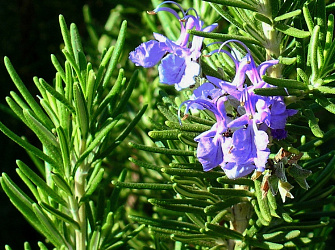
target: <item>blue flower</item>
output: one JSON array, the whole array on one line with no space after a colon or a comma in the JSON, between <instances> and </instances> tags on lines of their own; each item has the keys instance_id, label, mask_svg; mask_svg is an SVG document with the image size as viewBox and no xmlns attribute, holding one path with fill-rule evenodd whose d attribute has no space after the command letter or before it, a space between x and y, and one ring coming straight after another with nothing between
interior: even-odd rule
<instances>
[{"instance_id":1,"label":"blue flower","mask_svg":"<svg viewBox=\"0 0 335 250\"><path fill-rule=\"evenodd\" d=\"M257 67L248 48L241 42L234 40L224 42L219 50L213 52L222 52L226 54L231 58L235 65L236 74L231 83L211 76L206 76L210 83L206 83L197 88L194 92L191 100L183 103L187 105L186 112L191 108L207 109L215 115L216 121L212 128L196 137L194 141L198 142L197 155L199 161L203 166L204 171L208 171L218 166L222 168L228 177L234 179L242 177L249 174L255 170L261 172L265 170L270 152L269 145L269 137L271 136L277 139L282 139L286 137L285 124L288 117L295 114L296 110L287 109L282 96L266 97L254 94L254 89L266 87L271 87L262 78L268 67L278 64L278 60L271 60L263 62ZM227 44L231 42L239 43L246 49L247 53L243 58L233 49ZM230 48L231 52L220 49L224 46ZM246 86L246 78L250 79L251 85Z\"/></svg>"},{"instance_id":2,"label":"blue flower","mask_svg":"<svg viewBox=\"0 0 335 250\"><path fill-rule=\"evenodd\" d=\"M173 41L162 35L157 33L153 33L156 40L153 40L143 43L130 53L129 58L135 65L145 67L151 67L161 62L159 66L159 78L161 83L172 85L178 90L186 88L195 84L195 76L199 75L200 71L200 66L197 59L201 56L201 49L204 37L194 36L191 42L190 39L190 34L186 31L193 29L197 30L197 31L210 32L217 27L217 23L203 28L203 21L201 21L194 9L191 9L184 11L179 4L172 1L167 1L162 3L153 11L149 14L155 14L161 11L166 11L171 13L179 20L181 28L180 36L177 41ZM181 19L176 11L167 7L163 7L161 6L167 3L173 3L179 8L183 16ZM191 16L188 12L192 10L196 13Z\"/></svg>"}]
</instances>

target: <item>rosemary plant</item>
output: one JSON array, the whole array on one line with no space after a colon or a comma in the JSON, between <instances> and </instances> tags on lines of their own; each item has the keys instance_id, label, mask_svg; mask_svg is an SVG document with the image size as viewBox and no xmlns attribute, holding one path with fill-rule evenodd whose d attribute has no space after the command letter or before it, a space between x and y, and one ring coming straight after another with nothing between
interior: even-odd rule
<instances>
[{"instance_id":1,"label":"rosemary plant","mask_svg":"<svg viewBox=\"0 0 335 250\"><path fill-rule=\"evenodd\" d=\"M52 85L35 77L34 82L40 93L38 104L23 84L9 60L5 57L5 65L21 96L13 92L6 100L11 109L36 135L42 144L41 150L14 133L0 122L1 131L28 151L36 165L37 169L17 160L17 173L32 193L27 195L3 172L0 184L11 201L31 225L47 239L38 243L41 250L50 247L58 249L288 249L328 249L334 222L334 188L332 184L335 170L334 137L335 92L334 88L335 76L334 3L323 0L186 0L181 3L151 0L155 9L142 14L141 34L143 43L134 48L124 69L118 67L128 53L128 48L124 47L127 22L122 22L120 32L115 29L122 6L118 6L113 10L105 27L108 32L100 37L94 28L88 7L84 7L84 16L93 49L85 56L76 26L72 23L69 30L61 15L60 22L64 43L65 64L61 64L54 55L52 61L57 73ZM129 161L120 163L116 159L120 151L130 154ZM140 100L147 102L149 109L144 115L147 105L138 110ZM118 32L118 37L114 46L107 48ZM154 31L153 38L148 36L149 30ZM136 82L141 82L132 95ZM127 137L128 145L120 144ZM31 249L27 242L24 249ZM129 81L124 77L132 74Z\"/></svg>"},{"instance_id":2,"label":"rosemary plant","mask_svg":"<svg viewBox=\"0 0 335 250\"><path fill-rule=\"evenodd\" d=\"M154 34L155 39L142 44L131 53L129 58L138 66L151 67L158 64L160 82L174 86L179 92L176 97L161 92L163 102L156 106L165 118L165 124L152 119L152 131L148 134L158 145L152 146L130 143L136 149L164 155L164 161L146 162L131 157L132 162L143 168L157 171L161 178L142 183L113 181L116 186L134 189L147 189L152 191L144 194L156 213L151 217L131 216L132 220L148 224L156 249L171 249L174 241L174 249L271 249L294 248L323 249L334 224L332 205L334 199L331 179L334 173L334 147L328 143L335 137L332 122L334 112L333 86L334 76L334 16L328 12L334 8L334 4L326 5L326 1L271 1L209 0L205 1L195 1L193 6L186 3L184 8L171 1L165 1L147 14L158 14L163 24L164 35ZM279 103L273 102L266 104L273 113L273 123L255 117L263 108L248 99L267 101L283 99L289 108L278 113L274 111ZM204 39L206 45L201 57L193 45ZM221 16L215 21L220 25L215 29L208 29L216 16ZM327 118L317 115L323 109L328 110ZM249 135L247 131L254 131L253 139L246 139ZM221 32L226 22L228 22L228 32ZM279 114L286 125L278 127L282 122L277 120ZM233 100L241 103L235 110ZM268 67L267 73L261 70L262 65ZM245 112L248 116L247 121L242 122ZM188 43L189 35L193 35L192 42ZM155 190L160 190L161 194L157 196ZM180 34L175 30L181 26ZM193 14L193 11L207 15ZM180 78L177 71L182 71ZM170 9L171 4L177 7ZM200 71L195 64L200 65Z\"/></svg>"},{"instance_id":3,"label":"rosemary plant","mask_svg":"<svg viewBox=\"0 0 335 250\"><path fill-rule=\"evenodd\" d=\"M123 22L115 45L104 50L98 67L94 68L85 55L76 25L71 23L69 30L62 15L59 19L64 42L63 52L65 59L63 66L53 54L50 58L57 72L53 84L47 83L44 79L35 77L34 82L40 93L39 104L32 96L19 77L9 59L5 56L5 65L21 96L13 92L6 99L9 106L18 118L35 133L42 144L41 150L14 133L0 122L0 130L27 151L35 162L37 169L27 166L23 161L17 160L17 173L30 190L31 194L24 193L11 179L6 173L2 173L1 182L2 188L15 206L32 226L46 238L46 243L38 242L40 249L45 249L50 245L58 249L113 249L121 247L141 230L143 226L125 225L125 210L118 203L119 189L108 189L108 183L115 173L115 169L109 169L104 161L126 137L144 113L146 105L130 120L123 113L137 80L136 70L129 81L124 77L124 69L117 67L125 40L127 21ZM119 177L120 181L125 180L126 172L122 171ZM28 241L24 249L31 249Z\"/></svg>"}]
</instances>

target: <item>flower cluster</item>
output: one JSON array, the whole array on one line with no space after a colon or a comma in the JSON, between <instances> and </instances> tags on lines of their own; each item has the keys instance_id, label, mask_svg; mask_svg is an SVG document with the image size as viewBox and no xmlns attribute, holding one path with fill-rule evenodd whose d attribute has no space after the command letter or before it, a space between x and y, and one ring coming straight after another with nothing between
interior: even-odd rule
<instances>
[{"instance_id":1,"label":"flower cluster","mask_svg":"<svg viewBox=\"0 0 335 250\"><path fill-rule=\"evenodd\" d=\"M216 122L211 129L194 138L198 142L197 157L203 167L204 171L208 171L218 166L222 168L228 177L234 179L247 175L255 170L260 172L264 171L270 154L269 143L270 138L282 139L288 136L285 127L287 117L294 115L297 111L286 108L283 97L277 96L264 97L254 94L254 89L272 86L262 80L262 76L266 73L267 68L278 64L278 60L265 61L257 67L248 47L238 40L230 40L221 44L220 49L210 53L224 53L229 56L234 63L236 72L233 81L229 82L207 75L207 81L194 90L191 99L183 103L186 107L186 114L190 108L210 110L216 118ZM218 25L216 23L202 29L203 23L197 15L190 15L188 9L185 13L179 5L175 3L180 9L183 16L181 19L173 9L162 7L162 4L174 2L168 1L159 5L153 12L166 11L170 12L180 20L181 29L180 38L176 41L172 41L160 34L154 34L155 39L142 44L130 53L129 58L137 65L145 67L151 67L161 62L158 68L161 83L173 85L179 90L195 85L195 76L200 75L200 66L198 62L201 52L203 38L194 36L191 42L187 30L193 29L210 32ZM236 49L236 45L244 48L246 52L244 56Z\"/></svg>"},{"instance_id":2,"label":"flower cluster","mask_svg":"<svg viewBox=\"0 0 335 250\"><path fill-rule=\"evenodd\" d=\"M177 41L172 41L163 35L156 33L153 34L156 40L151 40L147 42L143 43L130 53L129 58L135 65L145 67L151 67L161 62L159 66L158 66L160 82L165 84L174 85L177 90L183 89L195 84L194 77L200 74L200 64L197 62L201 54L201 50L203 39L204 37L194 36L191 42L190 40L190 34L186 31L193 29L197 30L197 31L210 32L217 27L217 23L203 28L203 21L201 21L195 10L191 8L186 11L183 10L179 4L171 1L165 1L159 5L156 9L147 13L155 14L161 11L166 11L171 13L179 20L181 28L180 35ZM161 6L167 3L174 3L180 10L182 14L181 18L175 10L167 7L163 7ZM188 13L192 11L196 14L194 16Z\"/></svg>"}]
</instances>

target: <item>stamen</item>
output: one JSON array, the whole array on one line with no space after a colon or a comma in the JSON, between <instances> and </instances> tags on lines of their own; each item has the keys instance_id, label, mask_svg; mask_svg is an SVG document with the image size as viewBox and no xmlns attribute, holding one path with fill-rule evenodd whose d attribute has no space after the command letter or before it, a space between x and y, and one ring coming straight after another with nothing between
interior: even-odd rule
<instances>
[{"instance_id":1,"label":"stamen","mask_svg":"<svg viewBox=\"0 0 335 250\"><path fill-rule=\"evenodd\" d=\"M231 154L232 148L233 150L233 146L231 146L228 152L228 154Z\"/></svg>"},{"instance_id":2,"label":"stamen","mask_svg":"<svg viewBox=\"0 0 335 250\"><path fill-rule=\"evenodd\" d=\"M147 14L152 15L156 15L157 13L153 10L151 11L147 11Z\"/></svg>"},{"instance_id":3,"label":"stamen","mask_svg":"<svg viewBox=\"0 0 335 250\"><path fill-rule=\"evenodd\" d=\"M180 119L184 121L185 120L189 117L189 114L186 114Z\"/></svg>"}]
</instances>

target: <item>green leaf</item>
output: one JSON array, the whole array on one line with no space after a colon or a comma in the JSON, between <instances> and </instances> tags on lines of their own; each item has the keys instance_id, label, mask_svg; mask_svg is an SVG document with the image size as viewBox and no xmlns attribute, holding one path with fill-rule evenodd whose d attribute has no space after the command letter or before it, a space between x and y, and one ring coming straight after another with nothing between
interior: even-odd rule
<instances>
[{"instance_id":1,"label":"green leaf","mask_svg":"<svg viewBox=\"0 0 335 250\"><path fill-rule=\"evenodd\" d=\"M10 199L10 200L13 204L21 213L25 218L38 232L42 233L41 228L41 223L40 223L32 209L32 207L33 201L12 181L6 173L2 173L2 177L0 178L0 182L3 190Z\"/></svg>"},{"instance_id":2,"label":"green leaf","mask_svg":"<svg viewBox=\"0 0 335 250\"><path fill-rule=\"evenodd\" d=\"M42 160L46 161L47 162L56 169L59 169L59 166L57 162L52 159L52 158L45 154L40 150L29 143L23 139L18 136L10 130L3 124L0 121L0 130L7 136L12 140L25 149L35 155Z\"/></svg>"},{"instance_id":3,"label":"green leaf","mask_svg":"<svg viewBox=\"0 0 335 250\"><path fill-rule=\"evenodd\" d=\"M56 131L58 136L59 143L61 151L62 157L63 166L65 171L69 170L71 168L70 153L71 149L70 144L66 136L65 132L62 127L56 127ZM70 173L65 173L68 174Z\"/></svg>"},{"instance_id":4,"label":"green leaf","mask_svg":"<svg viewBox=\"0 0 335 250\"><path fill-rule=\"evenodd\" d=\"M76 62L74 57L73 54L69 53L70 52L65 49L63 49L62 52L71 66L74 70L76 74L76 77L82 86L85 86L84 80L81 74L81 72L79 66ZM68 81L65 82L68 83ZM71 76L72 78L72 73Z\"/></svg>"},{"instance_id":5,"label":"green leaf","mask_svg":"<svg viewBox=\"0 0 335 250\"><path fill-rule=\"evenodd\" d=\"M309 80L307 75L301 68L297 68L297 73L301 79L305 84L306 86L309 85Z\"/></svg>"},{"instance_id":6,"label":"green leaf","mask_svg":"<svg viewBox=\"0 0 335 250\"><path fill-rule=\"evenodd\" d=\"M24 245L24 250L31 250L31 246L30 246L29 242L25 242Z\"/></svg>"},{"instance_id":7,"label":"green leaf","mask_svg":"<svg viewBox=\"0 0 335 250\"><path fill-rule=\"evenodd\" d=\"M59 219L69 224L74 227L75 230L80 230L80 225L69 216L51 206L43 202L41 202L40 205L43 209L55 216Z\"/></svg>"},{"instance_id":8,"label":"green leaf","mask_svg":"<svg viewBox=\"0 0 335 250\"><path fill-rule=\"evenodd\" d=\"M324 94L335 94L335 87L320 86L316 88L316 90Z\"/></svg>"},{"instance_id":9,"label":"green leaf","mask_svg":"<svg viewBox=\"0 0 335 250\"><path fill-rule=\"evenodd\" d=\"M256 214L261 225L265 226L269 226L269 221L264 219L263 215L260 211L259 206L256 200L254 199L251 200L251 205L252 205Z\"/></svg>"},{"instance_id":10,"label":"green leaf","mask_svg":"<svg viewBox=\"0 0 335 250\"><path fill-rule=\"evenodd\" d=\"M153 205L161 206L168 205L174 205L172 204L179 205L192 205L200 207L204 207L212 204L212 202L195 198L196 199L188 198L183 198L179 199L150 199L147 201Z\"/></svg>"},{"instance_id":11,"label":"green leaf","mask_svg":"<svg viewBox=\"0 0 335 250\"><path fill-rule=\"evenodd\" d=\"M240 185L245 185L253 187L254 186L254 182L250 179L246 178L241 177L243 178L234 179L230 179L226 176L221 177L217 178L217 182L223 184Z\"/></svg>"},{"instance_id":12,"label":"green leaf","mask_svg":"<svg viewBox=\"0 0 335 250\"><path fill-rule=\"evenodd\" d=\"M216 225L206 222L206 230L210 230L221 235L225 238L232 239L241 240L243 239L243 235L240 233L230 229L226 228L222 226Z\"/></svg>"},{"instance_id":13,"label":"green leaf","mask_svg":"<svg viewBox=\"0 0 335 250\"><path fill-rule=\"evenodd\" d=\"M103 138L104 140L111 130L112 130L119 120L120 117L116 117L114 120L110 118L108 120L108 125L107 125L103 128L96 134L94 139L88 146L77 161L75 166L79 166L79 165L92 151L93 150L100 145L101 145Z\"/></svg>"},{"instance_id":14,"label":"green leaf","mask_svg":"<svg viewBox=\"0 0 335 250\"><path fill-rule=\"evenodd\" d=\"M123 86L126 80L126 78L124 78L124 70L121 68L119 71L118 77L117 78L112 89L110 91L102 101L99 105L98 109L95 112L94 116L92 120L94 121L97 116L100 115L103 110L109 105L114 109L116 100L119 96Z\"/></svg>"},{"instance_id":15,"label":"green leaf","mask_svg":"<svg viewBox=\"0 0 335 250\"><path fill-rule=\"evenodd\" d=\"M320 128L318 124L318 120L314 115L313 111L309 109L305 109L304 111L303 109L303 114L305 115L308 120L308 123L311 130L313 134L317 137L322 138L324 135L324 133Z\"/></svg>"},{"instance_id":16,"label":"green leaf","mask_svg":"<svg viewBox=\"0 0 335 250\"><path fill-rule=\"evenodd\" d=\"M214 202L218 202L220 200L218 196L213 194L210 192L193 188L190 187L190 188L184 185L180 185L176 183L173 184L173 188L177 194L178 192L182 197L186 197L195 199L206 200L210 200Z\"/></svg>"},{"instance_id":17,"label":"green leaf","mask_svg":"<svg viewBox=\"0 0 335 250\"><path fill-rule=\"evenodd\" d=\"M40 78L39 81L45 90L49 92L52 96L64 105L71 113L75 113L75 110L72 105L63 95L58 92L45 81L44 79Z\"/></svg>"},{"instance_id":18,"label":"green leaf","mask_svg":"<svg viewBox=\"0 0 335 250\"><path fill-rule=\"evenodd\" d=\"M275 22L277 22L291 18L297 16L301 14L301 10L299 8L298 10L292 11L276 17L274 19Z\"/></svg>"},{"instance_id":19,"label":"green leaf","mask_svg":"<svg viewBox=\"0 0 335 250\"><path fill-rule=\"evenodd\" d=\"M189 156L194 156L195 151L190 151L175 149L171 149L156 147L147 146L139 144L133 142L129 142L129 145L134 148L150 152L166 154L166 155L170 155Z\"/></svg>"},{"instance_id":20,"label":"green leaf","mask_svg":"<svg viewBox=\"0 0 335 250\"><path fill-rule=\"evenodd\" d=\"M319 39L322 45L324 45L325 41L326 29L326 8L325 4L326 5L324 0L317 0L316 4L317 6L316 11L315 15L316 13L315 19L316 17L316 23L320 28Z\"/></svg>"},{"instance_id":21,"label":"green leaf","mask_svg":"<svg viewBox=\"0 0 335 250\"><path fill-rule=\"evenodd\" d=\"M228 196L233 197L231 196L240 197L253 197L255 196L253 192L247 190L228 188L223 188L209 187L207 188L209 192L220 196Z\"/></svg>"},{"instance_id":22,"label":"green leaf","mask_svg":"<svg viewBox=\"0 0 335 250\"><path fill-rule=\"evenodd\" d=\"M115 149L129 134L140 120L145 112L148 105L147 104L142 107L142 108L136 115L123 131L119 134L117 138L105 149L103 153L97 155L96 158L103 158L105 157Z\"/></svg>"},{"instance_id":23,"label":"green leaf","mask_svg":"<svg viewBox=\"0 0 335 250\"><path fill-rule=\"evenodd\" d=\"M41 201L41 198L35 186L30 180L21 170L17 168L16 171L17 173L29 189L32 193L37 201Z\"/></svg>"},{"instance_id":24,"label":"green leaf","mask_svg":"<svg viewBox=\"0 0 335 250\"><path fill-rule=\"evenodd\" d=\"M257 240L252 239L248 239L248 240L252 246L259 247L261 249L270 249L272 250L283 249L284 246L281 244L276 243L272 242L264 241L265 242L260 242Z\"/></svg>"},{"instance_id":25,"label":"green leaf","mask_svg":"<svg viewBox=\"0 0 335 250\"><path fill-rule=\"evenodd\" d=\"M290 95L297 96L303 95L302 94L301 90L294 89L290 89L289 91L282 87L269 87L271 88L266 88L254 89L254 93L258 95L267 96L286 96Z\"/></svg>"},{"instance_id":26,"label":"green leaf","mask_svg":"<svg viewBox=\"0 0 335 250\"><path fill-rule=\"evenodd\" d=\"M284 3L282 3L278 12L278 15L283 15L281 14L287 13L291 10L292 6L292 4L296 1L294 0L288 0L284 1ZM271 1L271 5L272 5L274 1ZM277 2L279 1L275 1ZM280 3L276 3L278 4Z\"/></svg>"},{"instance_id":27,"label":"green leaf","mask_svg":"<svg viewBox=\"0 0 335 250\"><path fill-rule=\"evenodd\" d=\"M42 109L35 100L18 75L10 61L8 57L5 57L4 60L6 68L12 80L23 97L28 104L39 119L41 121L46 124L44 125L49 128L52 128L53 126L50 120L43 111Z\"/></svg>"},{"instance_id":28,"label":"green leaf","mask_svg":"<svg viewBox=\"0 0 335 250\"><path fill-rule=\"evenodd\" d=\"M101 182L102 178L103 180L104 173L104 169L102 168L100 168L99 171L94 178L90 179L90 180L87 185L87 187L85 191L85 194L83 198L84 200L86 196L87 197L88 197L93 194L93 193L97 188Z\"/></svg>"},{"instance_id":29,"label":"green leaf","mask_svg":"<svg viewBox=\"0 0 335 250\"><path fill-rule=\"evenodd\" d=\"M331 46L333 41L334 21L334 16L335 15L331 14L328 16L327 29L325 42L324 51L324 56L326 59L330 51Z\"/></svg>"},{"instance_id":30,"label":"green leaf","mask_svg":"<svg viewBox=\"0 0 335 250\"><path fill-rule=\"evenodd\" d=\"M100 230L95 230L92 234L90 238L89 245L88 244L89 248L90 249L99 249L99 245L100 235ZM99 229L100 229L100 227L96 227Z\"/></svg>"},{"instance_id":31,"label":"green leaf","mask_svg":"<svg viewBox=\"0 0 335 250\"><path fill-rule=\"evenodd\" d=\"M185 123L181 124L178 122L166 121L165 124L169 127L173 129L178 129L183 131L198 132L204 132L210 129L212 127L210 126L199 124L195 124Z\"/></svg>"},{"instance_id":32,"label":"green leaf","mask_svg":"<svg viewBox=\"0 0 335 250\"><path fill-rule=\"evenodd\" d=\"M143 189L162 190L168 190L173 188L172 184L166 184L148 183L134 183L126 182L112 181L112 184L118 187L124 188L137 189Z\"/></svg>"},{"instance_id":33,"label":"green leaf","mask_svg":"<svg viewBox=\"0 0 335 250\"><path fill-rule=\"evenodd\" d=\"M38 247L39 245L40 250L48 250L48 249L42 242L38 242Z\"/></svg>"},{"instance_id":34,"label":"green leaf","mask_svg":"<svg viewBox=\"0 0 335 250\"><path fill-rule=\"evenodd\" d=\"M85 96L87 104L88 114L91 115L92 113L92 108L94 99L96 94L94 91L94 89L96 81L96 77L95 73L91 68L88 73L88 77L87 84L85 92Z\"/></svg>"},{"instance_id":35,"label":"green leaf","mask_svg":"<svg viewBox=\"0 0 335 250\"><path fill-rule=\"evenodd\" d=\"M264 75L263 77L262 77L264 81L272 85L274 85L280 87L291 89L307 90L309 88L304 83L296 80L290 79L282 79L269 77Z\"/></svg>"},{"instance_id":36,"label":"green leaf","mask_svg":"<svg viewBox=\"0 0 335 250\"><path fill-rule=\"evenodd\" d=\"M198 177L200 178L206 176L206 178L215 179L224 175L224 173L215 171L211 171L207 172L197 170L186 168L172 168L164 167L160 170L164 173L171 175L185 176L194 177Z\"/></svg>"},{"instance_id":37,"label":"green leaf","mask_svg":"<svg viewBox=\"0 0 335 250\"><path fill-rule=\"evenodd\" d=\"M324 135L322 139L318 138L308 142L307 143L302 145L299 148L298 146L298 150L303 151L307 151L313 149L322 145L330 140L333 140L335 135L335 129L329 129ZM335 112L335 107L334 110Z\"/></svg>"},{"instance_id":38,"label":"green leaf","mask_svg":"<svg viewBox=\"0 0 335 250\"><path fill-rule=\"evenodd\" d=\"M110 197L110 200L113 201L113 204L110 205L110 211L116 211L118 207L118 202L120 194L121 188L120 188L116 186L113 191ZM127 169L123 169L120 174L118 180L118 182L123 183L125 180L127 173Z\"/></svg>"},{"instance_id":39,"label":"green leaf","mask_svg":"<svg viewBox=\"0 0 335 250\"><path fill-rule=\"evenodd\" d=\"M151 218L146 217L146 218L134 215L129 215L129 218L142 224L150 225L160 227L158 226L163 227L180 229L184 229L186 228L190 230L198 231L199 229L200 228L191 223L181 221L169 220L163 220L159 219Z\"/></svg>"},{"instance_id":40,"label":"green leaf","mask_svg":"<svg viewBox=\"0 0 335 250\"><path fill-rule=\"evenodd\" d=\"M325 185L326 185L333 174L334 174L335 170L335 158L333 155L333 157L325 168L323 169L321 173L319 173L313 185L311 185L311 188L306 192L304 194L301 198L300 201L303 201L315 194L318 191Z\"/></svg>"},{"instance_id":41,"label":"green leaf","mask_svg":"<svg viewBox=\"0 0 335 250\"><path fill-rule=\"evenodd\" d=\"M291 65L295 63L296 63L297 59L295 56L294 58L282 57L281 56L277 59L279 59L279 63L282 64L287 65Z\"/></svg>"},{"instance_id":42,"label":"green leaf","mask_svg":"<svg viewBox=\"0 0 335 250\"><path fill-rule=\"evenodd\" d=\"M51 107L50 108L49 102L43 99L40 101L41 105L46 112L50 118L54 125L54 127L58 127L60 124L60 123L59 119L57 115Z\"/></svg>"},{"instance_id":43,"label":"green leaf","mask_svg":"<svg viewBox=\"0 0 335 250\"><path fill-rule=\"evenodd\" d=\"M82 138L86 138L88 133L89 127L89 117L87 108L87 104L81 87L76 81L74 84L74 101L76 113L76 117L79 125L79 129L81 130L81 136Z\"/></svg>"},{"instance_id":44,"label":"green leaf","mask_svg":"<svg viewBox=\"0 0 335 250\"><path fill-rule=\"evenodd\" d=\"M308 5L306 2L303 6L303 14L309 31L310 32L312 33L315 25L314 24L313 19L309 10Z\"/></svg>"},{"instance_id":45,"label":"green leaf","mask_svg":"<svg viewBox=\"0 0 335 250\"><path fill-rule=\"evenodd\" d=\"M202 37L215 39L224 41L233 39L234 40L238 40L244 43L249 44L254 44L262 46L262 43L256 39L243 36L227 34L218 33L210 32L205 32L193 30L188 30L187 32L190 34Z\"/></svg>"},{"instance_id":46,"label":"green leaf","mask_svg":"<svg viewBox=\"0 0 335 250\"><path fill-rule=\"evenodd\" d=\"M59 248L63 245L68 245L60 233L52 222L48 217L41 209L38 204L34 203L32 206L36 216L41 223L41 230L46 237L58 248Z\"/></svg>"},{"instance_id":47,"label":"green leaf","mask_svg":"<svg viewBox=\"0 0 335 250\"><path fill-rule=\"evenodd\" d=\"M23 110L23 112L27 122L30 126L29 126L34 132L38 137L47 150L47 152L53 159L57 160L61 158L60 151L60 147L58 142L55 136L45 127L38 121L35 119L30 110Z\"/></svg>"},{"instance_id":48,"label":"green leaf","mask_svg":"<svg viewBox=\"0 0 335 250\"><path fill-rule=\"evenodd\" d=\"M63 81L66 82L66 77L64 69L62 67L59 62L57 58L54 54L51 54L51 60L55 68L60 75Z\"/></svg>"},{"instance_id":49,"label":"green leaf","mask_svg":"<svg viewBox=\"0 0 335 250\"><path fill-rule=\"evenodd\" d=\"M263 195L261 187L261 180L259 180L260 178L259 179L255 179L254 182L255 193L257 200L258 205L261 213L262 213L263 217L266 221L271 222L272 218L270 211L268 202L266 197L263 197Z\"/></svg>"},{"instance_id":50,"label":"green leaf","mask_svg":"<svg viewBox=\"0 0 335 250\"><path fill-rule=\"evenodd\" d=\"M256 19L260 21L269 25L272 25L272 23L273 25L272 20L268 19L270 18L260 13L254 13L255 20Z\"/></svg>"},{"instance_id":51,"label":"green leaf","mask_svg":"<svg viewBox=\"0 0 335 250\"><path fill-rule=\"evenodd\" d=\"M211 215L215 215L216 213L228 208L228 210L232 206L240 202L246 201L246 198L242 197L231 197L233 198L228 198L223 201L218 202L212 205L207 206L204 210L205 213Z\"/></svg>"},{"instance_id":52,"label":"green leaf","mask_svg":"<svg viewBox=\"0 0 335 250\"><path fill-rule=\"evenodd\" d=\"M320 63L318 59L319 42L319 38L320 26L319 27L318 25L314 27L310 43L310 56L312 72L311 79L312 84L315 85L320 75L319 67Z\"/></svg>"},{"instance_id":53,"label":"green leaf","mask_svg":"<svg viewBox=\"0 0 335 250\"><path fill-rule=\"evenodd\" d=\"M323 136L323 132L320 128L318 122L318 121L314 115L313 111L309 109L305 109L303 112L306 117L308 120L308 124L311 129L312 133L317 137L322 138Z\"/></svg>"},{"instance_id":54,"label":"green leaf","mask_svg":"<svg viewBox=\"0 0 335 250\"><path fill-rule=\"evenodd\" d=\"M14 101L9 97L8 96L5 98L7 103L10 108L14 113L17 117L18 118L22 121L29 127L29 125L27 124L25 116L24 117L23 112L20 106Z\"/></svg>"},{"instance_id":55,"label":"green leaf","mask_svg":"<svg viewBox=\"0 0 335 250\"><path fill-rule=\"evenodd\" d=\"M152 138L158 140L178 140L180 134L181 135L187 136L193 138L199 135L199 133L187 132L182 132L178 130L166 130L162 131L151 131L147 134Z\"/></svg>"},{"instance_id":56,"label":"green leaf","mask_svg":"<svg viewBox=\"0 0 335 250\"><path fill-rule=\"evenodd\" d=\"M225 6L230 6L245 9L253 11L257 11L257 9L256 7L244 2L245 1L235 0L203 0L207 2L208 2L221 4Z\"/></svg>"},{"instance_id":57,"label":"green leaf","mask_svg":"<svg viewBox=\"0 0 335 250\"><path fill-rule=\"evenodd\" d=\"M72 196L73 194L71 189L67 182L64 179L61 175L57 173L51 172L51 177L57 187L64 191L68 196Z\"/></svg>"},{"instance_id":58,"label":"green leaf","mask_svg":"<svg viewBox=\"0 0 335 250\"><path fill-rule=\"evenodd\" d=\"M77 66L78 64L82 77L85 72L86 72L86 68L87 62L85 57L83 53L83 48L81 42L80 36L77 28L75 24L73 23L71 23L70 28L70 33L71 43L73 51L73 53ZM85 89L85 85L82 85L83 89ZM84 83L86 82L84 81L83 81Z\"/></svg>"},{"instance_id":59,"label":"green leaf","mask_svg":"<svg viewBox=\"0 0 335 250\"><path fill-rule=\"evenodd\" d=\"M315 99L316 103L317 103L328 111L334 114L335 114L335 104L332 102L327 98L320 95L317 95Z\"/></svg>"},{"instance_id":60,"label":"green leaf","mask_svg":"<svg viewBox=\"0 0 335 250\"><path fill-rule=\"evenodd\" d=\"M61 197L52 189L48 186L42 178L41 178L25 164L22 161L18 160L16 162L21 171L38 187L42 190L49 196L53 199L58 203L66 207L67 207L67 204L62 197Z\"/></svg>"},{"instance_id":61,"label":"green leaf","mask_svg":"<svg viewBox=\"0 0 335 250\"><path fill-rule=\"evenodd\" d=\"M106 88L107 84L108 85L113 72L116 66L122 51L123 46L125 41L125 37L127 29L127 21L123 21L121 25L121 26L117 40L108 66L106 70L106 74L103 80L103 88Z\"/></svg>"},{"instance_id":62,"label":"green leaf","mask_svg":"<svg viewBox=\"0 0 335 250\"><path fill-rule=\"evenodd\" d=\"M138 70L136 70L131 77L127 86L127 87L122 95L120 100L118 103L118 104L112 112L111 117L113 117L113 118L122 113L125 108L134 88L136 83L137 83L138 77Z\"/></svg>"},{"instance_id":63,"label":"green leaf","mask_svg":"<svg viewBox=\"0 0 335 250\"><path fill-rule=\"evenodd\" d=\"M67 25L66 23L63 15L59 15L59 20L61 31L63 38L66 50L70 52L70 53L74 58L73 49L71 43L71 39L69 29L68 31Z\"/></svg>"},{"instance_id":64,"label":"green leaf","mask_svg":"<svg viewBox=\"0 0 335 250\"><path fill-rule=\"evenodd\" d=\"M289 26L285 24L279 23L278 22L275 26L276 29L281 32L287 35L298 38L305 38L310 36L310 32L302 30L300 30L296 28Z\"/></svg>"},{"instance_id":65,"label":"green leaf","mask_svg":"<svg viewBox=\"0 0 335 250\"><path fill-rule=\"evenodd\" d=\"M212 6L212 7L220 16L226 20L231 24L235 26L241 30L244 30L243 25L242 25L231 16L228 12L223 9L217 4L210 2L210 6Z\"/></svg>"},{"instance_id":66,"label":"green leaf","mask_svg":"<svg viewBox=\"0 0 335 250\"><path fill-rule=\"evenodd\" d=\"M10 91L10 94L15 101L20 107L22 109L30 109L30 107L17 95L14 91ZM9 98L8 96L7 98Z\"/></svg>"}]
</instances>

